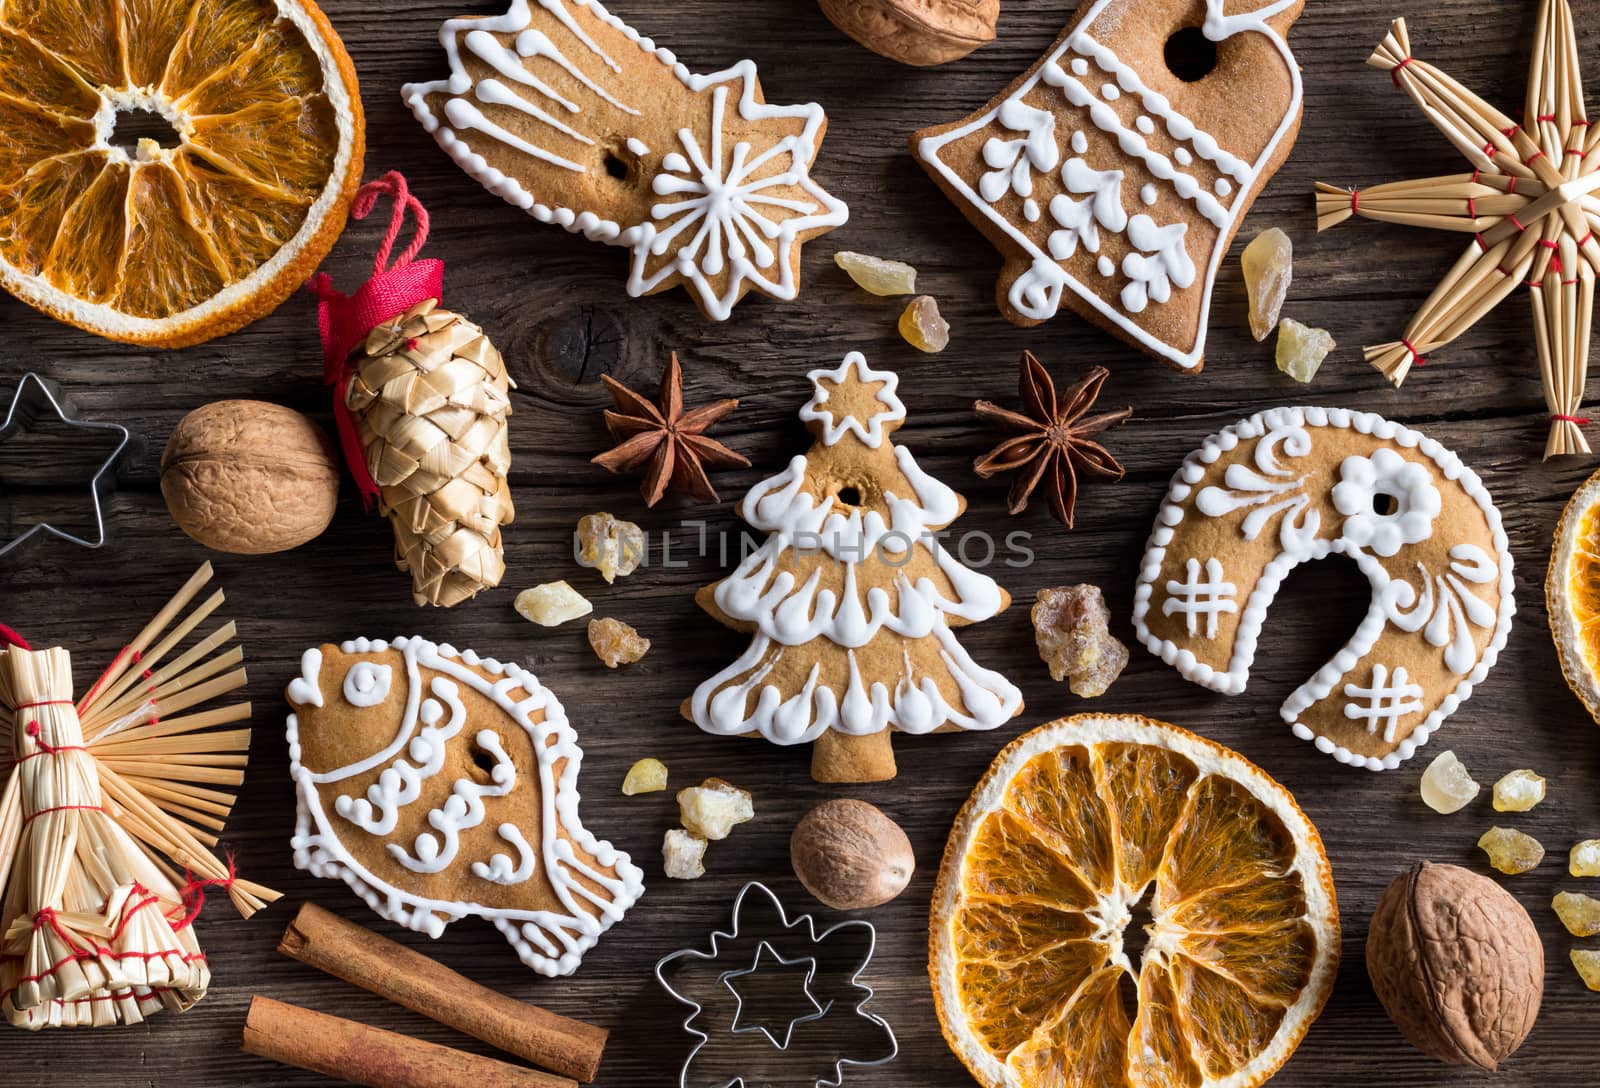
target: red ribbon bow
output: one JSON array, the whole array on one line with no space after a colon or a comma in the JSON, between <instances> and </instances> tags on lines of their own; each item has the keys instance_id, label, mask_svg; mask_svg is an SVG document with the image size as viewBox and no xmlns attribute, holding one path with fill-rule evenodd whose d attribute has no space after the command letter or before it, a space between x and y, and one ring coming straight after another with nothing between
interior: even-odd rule
<instances>
[{"instance_id":1,"label":"red ribbon bow","mask_svg":"<svg viewBox=\"0 0 1600 1088\"><path fill-rule=\"evenodd\" d=\"M317 273L306 286L319 297L318 321L324 356L324 380L334 391L334 415L345 459L369 511L380 490L369 472L356 423L347 404L348 388L354 376L350 355L375 327L407 310L420 301L442 298L443 261L414 259L429 234L429 217L424 207L409 191L405 178L397 171L392 171L361 187L351 203L350 216L356 220L367 218L381 195L390 194L394 199L393 217L376 254L371 277L349 297L336 290L328 273ZM391 266L385 267L409 209L416 221L413 239Z\"/></svg>"}]
</instances>

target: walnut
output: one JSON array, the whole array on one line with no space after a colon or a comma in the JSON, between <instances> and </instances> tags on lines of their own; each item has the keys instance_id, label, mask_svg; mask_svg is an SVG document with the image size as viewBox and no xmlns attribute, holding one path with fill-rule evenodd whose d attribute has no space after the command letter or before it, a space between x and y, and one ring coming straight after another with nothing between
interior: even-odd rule
<instances>
[{"instance_id":1,"label":"walnut","mask_svg":"<svg viewBox=\"0 0 1600 1088\"><path fill-rule=\"evenodd\" d=\"M850 799L835 799L814 807L797 825L790 842L792 868L801 882L817 899L833 909L848 910L876 907L896 897L905 889L915 869L914 853L905 832L890 818L872 804Z\"/></svg>"},{"instance_id":2,"label":"walnut","mask_svg":"<svg viewBox=\"0 0 1600 1088\"><path fill-rule=\"evenodd\" d=\"M226 400L205 405L184 416L170 436L161 459L161 489L173 519L184 532L207 547L236 554L268 554L296 547L319 535L334 517L341 471L334 447L322 428L301 413L270 402Z\"/></svg>"},{"instance_id":3,"label":"walnut","mask_svg":"<svg viewBox=\"0 0 1600 1088\"><path fill-rule=\"evenodd\" d=\"M1490 1071L1519 1048L1533 1026L1541 1006L1544 971L1542 944L1531 918L1515 898L1494 881L1458 866L1421 861L1395 880L1383 895L1371 920L1366 949L1368 973L1379 999L1407 1039L1422 1052L1449 1063L1474 1066Z\"/></svg>"},{"instance_id":4,"label":"walnut","mask_svg":"<svg viewBox=\"0 0 1600 1088\"><path fill-rule=\"evenodd\" d=\"M933 66L958 59L994 39L1000 0L819 0L822 11L836 26L865 47L881 55L912 66Z\"/></svg>"}]
</instances>

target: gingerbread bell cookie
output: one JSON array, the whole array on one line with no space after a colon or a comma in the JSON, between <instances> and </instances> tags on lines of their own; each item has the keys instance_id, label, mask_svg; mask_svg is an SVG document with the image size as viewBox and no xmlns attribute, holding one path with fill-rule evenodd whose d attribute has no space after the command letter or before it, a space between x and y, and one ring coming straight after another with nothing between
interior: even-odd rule
<instances>
[{"instance_id":1,"label":"gingerbread bell cookie","mask_svg":"<svg viewBox=\"0 0 1600 1088\"><path fill-rule=\"evenodd\" d=\"M596 838L579 822L577 778L583 752L557 698L520 667L412 636L386 642L362 639L305 650L299 676L288 685L288 740L299 811L292 844L296 866L321 877L341 879L384 918L437 938L452 922L472 914L492 921L530 968L548 977L571 974L588 948L643 894L642 874L625 853Z\"/></svg>"},{"instance_id":2,"label":"gingerbread bell cookie","mask_svg":"<svg viewBox=\"0 0 1600 1088\"><path fill-rule=\"evenodd\" d=\"M627 293L635 297L685 285L706 317L723 321L747 290L790 301L798 294L801 244L846 222L848 210L809 176L828 123L820 105L777 106L766 104L753 62L745 60L715 75L697 75L593 0L515 0L503 15L450 18L439 32L451 72L446 78L402 87L404 102L445 151L485 188L542 221L632 251Z\"/></svg>"},{"instance_id":3,"label":"gingerbread bell cookie","mask_svg":"<svg viewBox=\"0 0 1600 1088\"><path fill-rule=\"evenodd\" d=\"M1229 695L1244 691L1266 614L1286 574L1303 562L1337 554L1351 558L1373 586L1370 607L1348 644L1286 699L1280 713L1296 734L1342 762L1382 771L1409 759L1485 677L1505 644L1514 611L1511 555L1499 513L1479 477L1440 443L1376 415L1333 408L1291 407L1261 412L1210 437L1186 461L1172 481L1149 542L1136 589L1133 624L1144 645L1195 683Z\"/></svg>"},{"instance_id":4,"label":"gingerbread bell cookie","mask_svg":"<svg viewBox=\"0 0 1600 1088\"><path fill-rule=\"evenodd\" d=\"M961 120L919 131L910 140L914 157L1006 257L997 293L1001 311L1016 324L1033 325L1052 318L1063 305L1178 369L1199 370L1203 360L1211 296L1217 269L1250 204L1289 152L1299 128L1302 94L1301 76L1284 36L1303 8L1303 0L1092 0L1044 57L982 110Z\"/></svg>"},{"instance_id":5,"label":"gingerbread bell cookie","mask_svg":"<svg viewBox=\"0 0 1600 1088\"><path fill-rule=\"evenodd\" d=\"M936 534L963 514L966 502L948 486L924 473L908 450L889 441L906 416L894 373L871 369L860 353L850 353L839 367L809 372L814 394L800 413L817 440L807 453L795 456L784 471L754 486L741 503L743 519L771 536L730 575L696 594L700 605L725 625L754 635L744 655L698 687L682 712L708 733L760 736L780 745L814 743L812 773L819 782L863 782L893 778L896 772L889 730L920 734L938 730L995 728L1022 711L1022 694L1004 677L976 664L950 628L990 619L1010 605L1009 594L987 575L964 565Z\"/></svg>"}]
</instances>

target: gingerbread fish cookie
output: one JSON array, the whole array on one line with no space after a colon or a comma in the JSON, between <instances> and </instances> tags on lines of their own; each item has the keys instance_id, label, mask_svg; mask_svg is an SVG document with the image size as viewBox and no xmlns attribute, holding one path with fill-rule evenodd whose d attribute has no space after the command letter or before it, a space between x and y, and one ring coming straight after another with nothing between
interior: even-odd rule
<instances>
[{"instance_id":1,"label":"gingerbread fish cookie","mask_svg":"<svg viewBox=\"0 0 1600 1088\"><path fill-rule=\"evenodd\" d=\"M866 782L895 777L890 730L921 734L942 730L995 728L1022 711L1022 694L1004 677L975 663L950 628L990 619L1010 605L1010 597L991 577L964 564L939 533L965 511L963 498L920 468L908 449L889 440L906 416L894 373L872 369L860 353L850 353L839 367L810 371L813 395L800 414L816 438L809 452L794 457L782 472L754 486L741 503L741 514L750 525L771 534L730 576L698 592L696 601L721 623L754 635L747 652L701 685L684 704L682 713L706 731L723 735L758 735L781 746L814 742L812 774L820 782Z\"/></svg>"},{"instance_id":2,"label":"gingerbread fish cookie","mask_svg":"<svg viewBox=\"0 0 1600 1088\"><path fill-rule=\"evenodd\" d=\"M1152 532L1137 584L1133 619L1144 645L1194 683L1231 695L1245 690L1265 616L1285 576L1300 563L1339 554L1351 558L1372 584L1372 602L1348 644L1286 699L1280 714L1298 736L1344 763L1389 770L1410 757L1483 680L1506 642L1514 612L1512 562L1499 512L1478 476L1438 442L1374 414L1329 408L1288 407L1257 414L1208 438L1175 475Z\"/></svg>"},{"instance_id":3,"label":"gingerbread fish cookie","mask_svg":"<svg viewBox=\"0 0 1600 1088\"><path fill-rule=\"evenodd\" d=\"M746 60L713 75L697 75L593 0L515 0L504 15L449 18L439 33L451 72L445 79L404 85L402 99L444 150L485 188L542 221L632 251L627 291L635 297L686 285L705 316L722 321L750 289L786 301L798 296L801 244L846 222L848 209L809 176L828 123L821 105L778 106L766 104L753 62Z\"/></svg>"},{"instance_id":4,"label":"gingerbread fish cookie","mask_svg":"<svg viewBox=\"0 0 1600 1088\"><path fill-rule=\"evenodd\" d=\"M1299 130L1302 96L1300 72L1283 36L1302 10L1303 0L1092 0L1039 62L980 111L962 120L922 130L911 138L913 155L970 220L999 248L1006 260L997 290L1001 311L1016 324L1033 325L1052 318L1063 305L1176 368L1197 371L1202 366L1212 290L1218 267L1250 204L1289 152Z\"/></svg>"},{"instance_id":5,"label":"gingerbread fish cookie","mask_svg":"<svg viewBox=\"0 0 1600 1088\"><path fill-rule=\"evenodd\" d=\"M587 832L578 819L580 748L558 700L524 669L414 636L385 642L362 639L305 650L300 675L288 685L288 741L299 812L292 844L296 866L321 877L342 879L382 917L437 938L450 923L472 914L492 921L531 969L548 976L571 974L586 951L643 893L642 873L627 855Z\"/></svg>"}]
</instances>

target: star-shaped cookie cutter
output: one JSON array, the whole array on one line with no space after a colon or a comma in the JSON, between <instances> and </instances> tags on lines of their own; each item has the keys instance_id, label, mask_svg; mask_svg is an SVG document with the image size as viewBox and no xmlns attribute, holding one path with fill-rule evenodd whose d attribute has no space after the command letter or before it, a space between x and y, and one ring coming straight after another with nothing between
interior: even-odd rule
<instances>
[{"instance_id":1,"label":"star-shaped cookie cutter","mask_svg":"<svg viewBox=\"0 0 1600 1088\"><path fill-rule=\"evenodd\" d=\"M113 449L89 481L95 529L92 539L77 535L44 521L35 522L10 540L0 541L0 556L3 556L38 533L52 535L73 544L92 549L101 547L106 539L103 499L113 468L131 439L131 431L120 424L79 420L69 416L52 384L31 370L22 375L0 427L0 445L28 428L28 423L39 413L30 405L29 392L36 389L35 398L41 398L63 426L77 429L114 432L120 436Z\"/></svg>"},{"instance_id":2,"label":"star-shaped cookie cutter","mask_svg":"<svg viewBox=\"0 0 1600 1088\"><path fill-rule=\"evenodd\" d=\"M674 999L692 1009L682 1028L697 1041L682 1065L678 1088L749 1088L758 1085L840 1088L845 1066L868 1067L886 1064L897 1056L899 1047L890 1024L865 1008L874 991L859 981L876 945L876 928L868 921L850 918L819 933L812 915L803 914L790 921L782 904L766 885L751 881L742 888L734 902L731 928L712 932L709 952L687 947L662 958L654 969L659 983ZM781 1038L765 1024L741 1024L747 1001L732 982L770 970L769 962L784 967L807 965L802 993L812 1010L787 1019ZM797 1031L814 1022L823 1025L808 1041L808 1053L798 1046ZM846 1047L875 1045L884 1052L872 1057L852 1057ZM820 1042L827 1055L819 1064L832 1072L818 1073L802 1064L815 1059ZM744 950L753 936L740 932L764 924L752 954ZM767 1046L752 1050L737 1040L764 1037ZM733 957L747 965L715 970L723 960ZM845 1025L831 1026L837 1017L849 1018ZM727 1067L743 1064L742 1072L727 1072ZM793 952L786 958L779 945Z\"/></svg>"}]
</instances>

